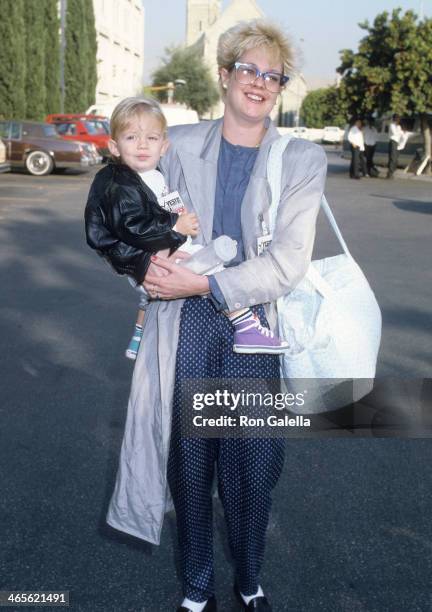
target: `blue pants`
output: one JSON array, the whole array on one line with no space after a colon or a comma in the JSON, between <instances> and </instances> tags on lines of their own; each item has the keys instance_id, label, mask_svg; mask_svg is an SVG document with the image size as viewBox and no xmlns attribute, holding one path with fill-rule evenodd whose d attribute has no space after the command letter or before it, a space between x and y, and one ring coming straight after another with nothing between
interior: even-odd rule
<instances>
[{"instance_id":1,"label":"blue pants","mask_svg":"<svg viewBox=\"0 0 432 612\"><path fill-rule=\"evenodd\" d=\"M284 439L254 439L232 438L208 439L182 438L180 433L181 397L181 380L189 378L279 378L279 357L272 355L247 355L233 353L233 327L225 315L216 312L209 300L191 297L184 304L181 315L179 342L177 352L170 453L168 464L168 480L176 511L178 535L181 557L184 596L195 601L203 601L214 594L212 505L211 489L216 465L219 495L224 509L230 547L235 566L238 585L244 595L254 595L258 588L258 577L264 555L265 537L271 504L271 492L281 473L284 457ZM266 323L263 308L256 309L262 323Z\"/></svg>"}]
</instances>

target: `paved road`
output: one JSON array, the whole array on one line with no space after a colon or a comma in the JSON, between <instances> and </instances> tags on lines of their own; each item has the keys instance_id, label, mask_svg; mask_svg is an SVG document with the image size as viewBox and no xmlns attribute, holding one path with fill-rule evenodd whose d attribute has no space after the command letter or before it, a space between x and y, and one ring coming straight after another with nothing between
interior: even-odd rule
<instances>
[{"instance_id":1,"label":"paved road","mask_svg":"<svg viewBox=\"0 0 432 612\"><path fill-rule=\"evenodd\" d=\"M82 218L84 201L91 175L60 175L37 179L23 174L0 175L0 279L2 290L0 307L1 363L0 441L1 499L0 589L31 590L69 589L73 610L115 612L171 612L179 601L179 580L172 566L178 566L174 516L167 516L161 547L154 547L106 528L104 517L115 474L132 366L122 355L135 316L136 300L125 280L113 276L108 269L84 244ZM431 442L427 440L367 439L290 440L284 473L277 488L262 583L270 594L276 612L425 612L432 609ZM384 335L378 373L414 377L430 375L431 350L430 301L430 246L432 203L430 184L407 181L348 180L347 163L330 151L327 193L350 248L370 279L384 312ZM223 611L235 610L231 592L232 572L228 560L221 508L215 503L217 532L215 547L218 597ZM338 251L324 223L319 223L317 252L331 254Z\"/></svg>"}]
</instances>

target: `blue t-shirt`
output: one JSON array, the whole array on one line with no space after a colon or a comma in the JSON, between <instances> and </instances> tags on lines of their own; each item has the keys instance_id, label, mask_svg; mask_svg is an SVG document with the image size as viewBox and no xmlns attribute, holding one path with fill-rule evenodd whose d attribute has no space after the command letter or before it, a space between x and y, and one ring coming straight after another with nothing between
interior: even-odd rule
<instances>
[{"instance_id":1,"label":"blue t-shirt","mask_svg":"<svg viewBox=\"0 0 432 612\"><path fill-rule=\"evenodd\" d=\"M248 147L231 144L222 136L218 160L212 239L224 234L237 241L237 254L234 260L227 265L234 266L244 261L245 257L241 224L241 206L259 150L259 147ZM213 300L219 309L226 308L226 304L217 282L213 276L209 276L210 288Z\"/></svg>"}]
</instances>

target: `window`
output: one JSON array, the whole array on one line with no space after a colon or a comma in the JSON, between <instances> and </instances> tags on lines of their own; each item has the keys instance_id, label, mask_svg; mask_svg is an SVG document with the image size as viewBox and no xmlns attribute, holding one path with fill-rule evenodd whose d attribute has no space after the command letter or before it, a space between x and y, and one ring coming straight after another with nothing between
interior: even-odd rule
<instances>
[{"instance_id":1,"label":"window","mask_svg":"<svg viewBox=\"0 0 432 612\"><path fill-rule=\"evenodd\" d=\"M9 122L0 122L0 137L2 138L7 139L9 138L10 124Z\"/></svg>"},{"instance_id":2,"label":"window","mask_svg":"<svg viewBox=\"0 0 432 612\"><path fill-rule=\"evenodd\" d=\"M44 125L42 126L43 134L44 136L49 137L55 137L57 136L57 132L54 125Z\"/></svg>"},{"instance_id":3,"label":"window","mask_svg":"<svg viewBox=\"0 0 432 612\"><path fill-rule=\"evenodd\" d=\"M21 137L21 126L20 124L16 122L12 122L11 125L11 133L10 138L12 139L19 140Z\"/></svg>"},{"instance_id":4,"label":"window","mask_svg":"<svg viewBox=\"0 0 432 612\"><path fill-rule=\"evenodd\" d=\"M95 120L93 121L85 121L84 123L86 127L89 134L109 134L109 127L108 122L100 120Z\"/></svg>"}]
</instances>

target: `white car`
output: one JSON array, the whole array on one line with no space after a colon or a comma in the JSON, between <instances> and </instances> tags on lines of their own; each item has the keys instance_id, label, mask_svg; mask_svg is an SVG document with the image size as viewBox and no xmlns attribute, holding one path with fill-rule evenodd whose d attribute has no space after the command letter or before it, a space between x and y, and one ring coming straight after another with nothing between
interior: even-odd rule
<instances>
[{"instance_id":1,"label":"white car","mask_svg":"<svg viewBox=\"0 0 432 612\"><path fill-rule=\"evenodd\" d=\"M334 126L327 126L323 128L322 143L325 144L338 144L342 143L344 131L338 127Z\"/></svg>"},{"instance_id":2,"label":"white car","mask_svg":"<svg viewBox=\"0 0 432 612\"><path fill-rule=\"evenodd\" d=\"M6 146L0 138L0 173L6 172L10 170L10 165L8 161L7 162L6 153L7 151Z\"/></svg>"}]
</instances>

